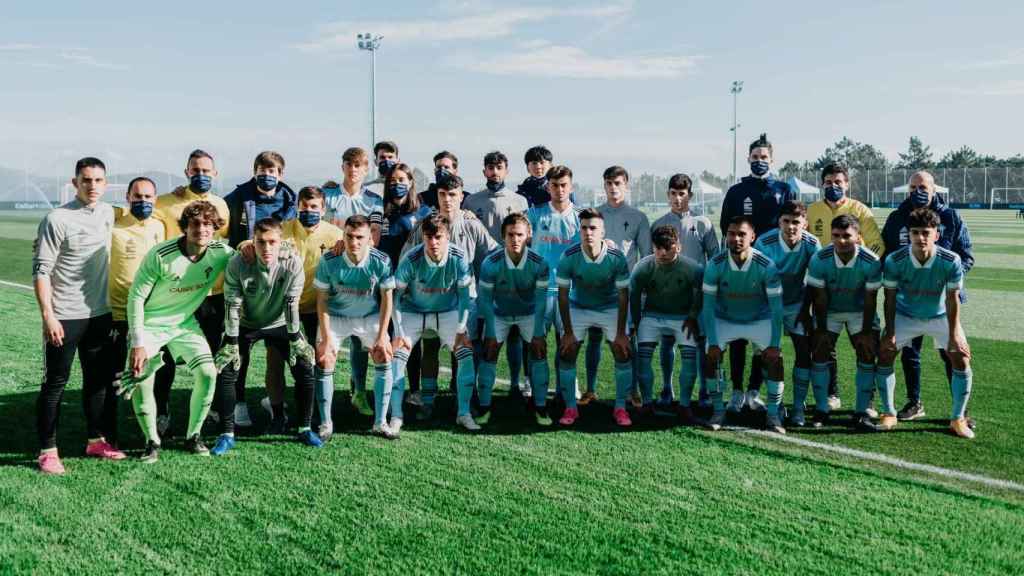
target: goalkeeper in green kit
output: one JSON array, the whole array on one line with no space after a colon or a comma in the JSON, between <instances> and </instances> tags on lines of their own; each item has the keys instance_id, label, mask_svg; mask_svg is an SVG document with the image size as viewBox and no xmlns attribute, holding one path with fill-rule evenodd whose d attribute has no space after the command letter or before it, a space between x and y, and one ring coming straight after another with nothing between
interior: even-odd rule
<instances>
[{"instance_id":1,"label":"goalkeeper in green kit","mask_svg":"<svg viewBox=\"0 0 1024 576\"><path fill-rule=\"evenodd\" d=\"M141 460L150 464L158 459L160 440L157 430L157 412L153 386L155 373L163 364L160 349L166 346L174 358L185 363L196 380L191 396L185 448L192 453L203 455L209 454L198 434L212 402L217 374L212 353L194 314L227 266L233 250L224 243L214 240L215 233L225 224L212 203L200 200L189 204L183 211L178 223L185 234L159 244L147 253L133 280L127 303L128 336L131 347L127 376L118 384L118 393L131 400L146 439L146 448Z\"/></svg>"}]
</instances>

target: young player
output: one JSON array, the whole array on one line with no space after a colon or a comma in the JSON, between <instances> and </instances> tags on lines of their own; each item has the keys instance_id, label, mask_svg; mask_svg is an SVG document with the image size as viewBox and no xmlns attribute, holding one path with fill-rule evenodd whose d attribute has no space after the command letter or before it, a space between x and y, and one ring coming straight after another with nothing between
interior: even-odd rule
<instances>
[{"instance_id":1,"label":"young player","mask_svg":"<svg viewBox=\"0 0 1024 576\"><path fill-rule=\"evenodd\" d=\"M393 369L392 414L389 427L394 436L399 433L404 420L401 405L405 380L404 373L409 351L425 334L434 333L456 357L458 362L457 391L458 409L456 423L466 429L473 431L481 429L469 412L474 378L473 351L467 328L471 306L470 289L473 283L470 262L463 250L450 241L450 224L446 215L438 214L427 217L421 224L423 243L406 253L399 265L395 277L394 331L393 348L395 361ZM424 410L432 411L436 386L429 388L424 378L423 394Z\"/></svg>"},{"instance_id":2,"label":"young player","mask_svg":"<svg viewBox=\"0 0 1024 576\"><path fill-rule=\"evenodd\" d=\"M392 141L380 141L375 144L373 148L374 158L378 173L378 177L366 183L365 186L371 190L379 197L383 198L383 185L385 180L392 169L401 161L399 157L399 150L397 144Z\"/></svg>"},{"instance_id":3,"label":"young player","mask_svg":"<svg viewBox=\"0 0 1024 576\"><path fill-rule=\"evenodd\" d=\"M681 249L677 230L669 224L655 228L652 234L654 254L641 259L632 272L630 280L630 310L638 347L638 359L640 388L645 406L652 405L654 374L652 368L653 350L667 335L679 348L682 365L680 375L680 416L685 425L696 424L690 405L693 386L698 374L697 339L700 331L698 321L702 302L701 289L702 267L693 260L680 255Z\"/></svg>"},{"instance_id":4,"label":"young player","mask_svg":"<svg viewBox=\"0 0 1024 576\"><path fill-rule=\"evenodd\" d=\"M504 248L496 250L485 259L481 270L478 305L484 320L484 357L478 369L480 415L476 422L486 424L490 417L491 398L496 374L498 353L515 326L518 330L521 340L529 346L531 357L530 370L536 422L547 427L552 424L546 409L549 373L546 357L546 304L550 273L547 264L541 256L528 247L531 231L528 219L522 213L511 213L502 221ZM509 360L510 368L522 359ZM509 346L520 344L512 341Z\"/></svg>"},{"instance_id":5,"label":"young player","mask_svg":"<svg viewBox=\"0 0 1024 576\"><path fill-rule=\"evenodd\" d=\"M875 363L879 340L879 323L877 313L877 295L882 279L882 264L879 258L861 242L859 220L850 214L843 214L831 220L831 244L820 250L808 266L806 283L812 295L814 307L813 364L811 375L816 408L813 426L819 427L827 423L830 406L828 395L830 360L834 355L836 341L845 327L857 356L855 411L858 429L873 430L877 429L866 413L870 403L875 379ZM886 414L882 416L881 428L891 428L896 421Z\"/></svg>"},{"instance_id":6,"label":"young player","mask_svg":"<svg viewBox=\"0 0 1024 576\"><path fill-rule=\"evenodd\" d=\"M209 345L194 314L206 298L207 293L227 266L233 250L213 237L224 223L214 205L205 201L196 201L184 209L179 224L186 234L159 244L148 253L138 271L129 294L128 305L129 340L132 347L129 359L131 376L121 379L120 395L131 398L146 441L146 448L142 458L147 463L156 462L161 444L156 425L156 411L153 384L154 373L162 363L159 352L165 345L173 357L186 363L195 380L190 402L189 421L186 436L186 449L195 454L206 455L210 453L198 435L212 402L217 372Z\"/></svg>"},{"instance_id":7,"label":"young player","mask_svg":"<svg viewBox=\"0 0 1024 576\"><path fill-rule=\"evenodd\" d=\"M341 228L349 216L358 215L369 216L372 212L383 212L383 196L365 187L364 182L368 172L369 164L369 159L365 150L358 147L352 147L345 150L342 156L342 167L343 179L341 185L337 188L332 188L329 195L325 191L325 213L328 221L336 227Z\"/></svg>"},{"instance_id":8,"label":"young player","mask_svg":"<svg viewBox=\"0 0 1024 576\"><path fill-rule=\"evenodd\" d=\"M273 218L281 222L296 218L297 198L295 192L281 180L284 176L285 164L284 158L278 153L273 151L264 151L257 155L253 163L253 177L248 181L238 186L224 198L230 212L230 225L227 236L229 245L234 248L243 241L253 239L256 223L266 218Z\"/></svg>"},{"instance_id":9,"label":"young player","mask_svg":"<svg viewBox=\"0 0 1024 576\"><path fill-rule=\"evenodd\" d=\"M576 377L576 359L580 343L576 335L585 335L590 328L600 329L612 349L615 360L616 397L613 418L619 426L630 426L632 422L625 406L628 392L632 384L631 346L627 334L629 271L625 255L616 248L608 247L604 241L604 223L600 212L594 209L585 209L579 214L581 242L565 251L557 267L558 300L563 329L559 344L559 380L567 407L558 423L570 427L579 417L575 393L568 388L574 385Z\"/></svg>"},{"instance_id":10,"label":"young player","mask_svg":"<svg viewBox=\"0 0 1024 576\"><path fill-rule=\"evenodd\" d=\"M221 433L211 453L215 455L223 455L235 446L233 411L235 403L234 392L241 364L247 364L252 346L261 339L282 357L288 358L295 384L295 396L301 418L297 435L301 442L312 447L322 447L322 441L311 429L313 403L314 363L313 350L303 337L299 315L299 300L303 290L304 276L301 257L289 245L283 248L281 224L275 218L266 218L255 223L253 244L257 257L250 262L237 253L230 261L225 272L225 330L224 343L214 359L219 374L217 382L222 406ZM271 403L271 434L284 434L285 420L283 403Z\"/></svg>"},{"instance_id":11,"label":"young player","mask_svg":"<svg viewBox=\"0 0 1024 576\"><path fill-rule=\"evenodd\" d=\"M337 351L346 339L356 342L373 357L375 367L374 386L375 415L373 432L390 438L397 435L398 431L392 432L387 423L387 412L391 395L392 379L391 367L392 353L388 331L393 304L392 295L395 284L390 260L386 254L372 247L369 219L361 215L349 216L345 226L345 252L340 255L326 253L317 268L314 282L317 290L317 312L319 320L319 335L317 341L317 361L320 369L318 402L321 419L320 436L327 441L333 434L331 407L333 392L333 374Z\"/></svg>"},{"instance_id":12,"label":"young player","mask_svg":"<svg viewBox=\"0 0 1024 576\"><path fill-rule=\"evenodd\" d=\"M806 426L804 403L810 385L811 373L811 357L809 337L812 331L810 312L811 302L809 293L805 289L805 279L809 263L821 247L816 237L807 231L806 207L798 201L788 201L780 208L779 228L757 238L754 247L772 261L779 275L782 287L784 329L791 337L794 347L795 360L792 378L794 389L793 413L790 422L797 427Z\"/></svg>"},{"instance_id":13,"label":"young player","mask_svg":"<svg viewBox=\"0 0 1024 576\"><path fill-rule=\"evenodd\" d=\"M113 207L101 201L106 188L105 165L98 158L86 157L76 163L73 183L77 193L72 201L48 213L39 224L33 259L34 288L42 319L44 342L44 377L37 403L36 419L40 450L38 463L41 473L58 475L66 473L57 451L56 435L63 395L77 351L83 375L83 405L86 417L88 440L86 455L113 460L121 460L126 456L117 449L117 408L113 390L114 367L112 361L111 316L107 293L110 235L114 220Z\"/></svg>"},{"instance_id":14,"label":"young player","mask_svg":"<svg viewBox=\"0 0 1024 576\"><path fill-rule=\"evenodd\" d=\"M723 401L724 375L720 370L723 346L740 339L751 341L759 351L767 370L768 395L766 429L785 434L779 414L779 408L783 392L783 363L780 346L783 324L782 286L776 267L764 254L753 248L754 230L750 217L741 215L735 217L728 225L726 233L727 251L719 254L709 261L705 269L702 288L703 292L704 326L706 333L706 373L710 376L708 385L715 410L707 425L713 430L720 429L725 419L726 408Z\"/></svg>"},{"instance_id":15,"label":"young player","mask_svg":"<svg viewBox=\"0 0 1024 576\"><path fill-rule=\"evenodd\" d=\"M540 207L550 201L552 197L547 185L547 175L553 164L553 153L544 146L534 146L527 150L524 156L524 161L528 174L527 178L518 186L516 193L524 197L527 201L530 208ZM554 271L554 265L551 270Z\"/></svg>"},{"instance_id":16,"label":"young player","mask_svg":"<svg viewBox=\"0 0 1024 576\"><path fill-rule=\"evenodd\" d=\"M451 176L459 176L459 160L455 154L447 150L444 150L434 155L433 159L434 169L434 182L431 183L426 190L419 194L419 203L424 206L432 210L439 210L438 191L439 184L445 181ZM464 195L463 202L467 199Z\"/></svg>"},{"instance_id":17,"label":"young player","mask_svg":"<svg viewBox=\"0 0 1024 576\"><path fill-rule=\"evenodd\" d=\"M951 381L952 407L950 430L959 437L971 439L975 434L966 421L965 414L972 387L971 354L960 320L960 293L964 274L960 258L955 252L938 246L940 217L930 208L917 208L906 218L911 244L893 253L885 260L883 276L886 324L879 353L876 380L882 399L882 410L891 417L896 417L893 401L895 382L893 363L898 350L922 335L932 336L936 349L945 350L952 364L953 372Z\"/></svg>"}]
</instances>

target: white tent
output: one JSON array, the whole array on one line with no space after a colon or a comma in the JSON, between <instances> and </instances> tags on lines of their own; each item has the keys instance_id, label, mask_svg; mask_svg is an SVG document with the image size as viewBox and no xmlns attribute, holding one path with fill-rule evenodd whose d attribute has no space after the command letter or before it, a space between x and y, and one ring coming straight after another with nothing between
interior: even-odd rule
<instances>
[{"instance_id":1,"label":"white tent","mask_svg":"<svg viewBox=\"0 0 1024 576\"><path fill-rule=\"evenodd\" d=\"M707 196L711 196L711 200L716 206L720 204L720 199L723 193L721 189L712 185L699 177L697 177L693 185L693 197L697 199L697 203L699 203L699 208L700 214L708 214L706 203L708 200ZM695 207L691 206L691 210Z\"/></svg>"},{"instance_id":2,"label":"white tent","mask_svg":"<svg viewBox=\"0 0 1024 576\"><path fill-rule=\"evenodd\" d=\"M894 195L901 195L905 196L908 192L910 186L906 184L905 185L894 187L892 191ZM935 188L936 192L942 195L948 195L949 189L945 187L935 184Z\"/></svg>"},{"instance_id":3,"label":"white tent","mask_svg":"<svg viewBox=\"0 0 1024 576\"><path fill-rule=\"evenodd\" d=\"M792 175L787 181L791 188L797 191L801 200L802 201L811 202L818 200L820 195L820 191L817 187L807 183Z\"/></svg>"}]
</instances>

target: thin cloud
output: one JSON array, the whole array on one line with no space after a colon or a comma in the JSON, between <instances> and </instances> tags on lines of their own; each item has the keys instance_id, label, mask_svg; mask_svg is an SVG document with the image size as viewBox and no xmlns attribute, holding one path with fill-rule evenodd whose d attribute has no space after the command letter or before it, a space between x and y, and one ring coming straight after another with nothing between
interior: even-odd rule
<instances>
[{"instance_id":1,"label":"thin cloud","mask_svg":"<svg viewBox=\"0 0 1024 576\"><path fill-rule=\"evenodd\" d=\"M701 57L697 56L683 56L653 55L604 57L588 53L580 47L548 44L524 51L505 53L480 61L453 61L457 67L477 72L494 74L582 79L607 79L676 78L694 72Z\"/></svg>"},{"instance_id":2,"label":"thin cloud","mask_svg":"<svg viewBox=\"0 0 1024 576\"><path fill-rule=\"evenodd\" d=\"M997 56L980 58L974 60L957 62L952 66L959 70L989 70L1002 68L1024 64L1024 50L1017 50Z\"/></svg>"},{"instance_id":3,"label":"thin cloud","mask_svg":"<svg viewBox=\"0 0 1024 576\"><path fill-rule=\"evenodd\" d=\"M87 49L78 47L50 46L22 43L0 44L0 52L4 52L19 55L6 61L10 63L27 65L31 67L47 69L59 69L71 66L84 66L108 70L126 70L126 66L97 58Z\"/></svg>"},{"instance_id":4,"label":"thin cloud","mask_svg":"<svg viewBox=\"0 0 1024 576\"><path fill-rule=\"evenodd\" d=\"M1006 81L985 84L981 84L968 88L958 88L954 89L954 94L969 96L988 96L992 97L1003 96L1024 96L1024 80L1010 80Z\"/></svg>"}]
</instances>

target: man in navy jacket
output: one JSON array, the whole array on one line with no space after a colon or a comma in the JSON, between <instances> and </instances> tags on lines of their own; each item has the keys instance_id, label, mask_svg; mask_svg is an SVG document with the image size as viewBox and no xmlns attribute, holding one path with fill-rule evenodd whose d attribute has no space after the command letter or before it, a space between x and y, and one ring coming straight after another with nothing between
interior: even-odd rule
<instances>
[{"instance_id":1,"label":"man in navy jacket","mask_svg":"<svg viewBox=\"0 0 1024 576\"><path fill-rule=\"evenodd\" d=\"M236 189L225 197L230 213L230 227L228 231L228 245L235 247L244 240L252 239L254 226L259 220L270 217L282 222L296 218L297 194L281 180L284 170L284 158L276 152L267 151L259 153L254 162L254 175L252 179L236 187Z\"/></svg>"}]
</instances>

